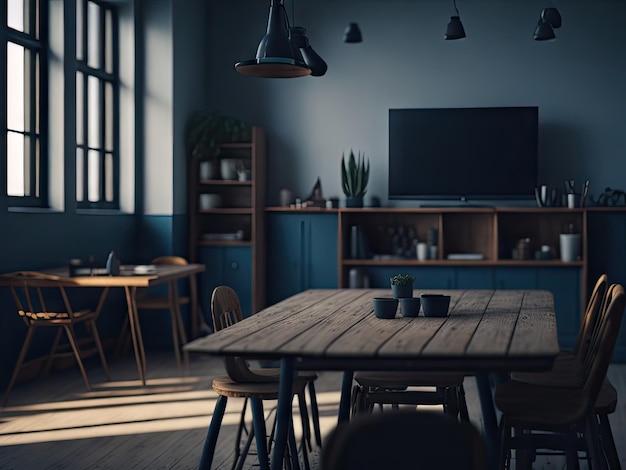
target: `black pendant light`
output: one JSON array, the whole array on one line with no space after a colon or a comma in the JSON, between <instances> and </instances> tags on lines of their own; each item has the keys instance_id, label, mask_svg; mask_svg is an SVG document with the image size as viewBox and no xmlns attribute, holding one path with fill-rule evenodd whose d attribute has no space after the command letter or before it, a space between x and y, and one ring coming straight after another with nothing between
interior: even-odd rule
<instances>
[{"instance_id":1,"label":"black pendant light","mask_svg":"<svg viewBox=\"0 0 626 470\"><path fill-rule=\"evenodd\" d=\"M456 0L453 1L454 5L455 15L451 16L451 19L447 26L447 30L445 36L445 40L454 40L466 38L466 34L462 22L461 23L459 12L456 4Z\"/></svg>"},{"instance_id":2,"label":"black pendant light","mask_svg":"<svg viewBox=\"0 0 626 470\"><path fill-rule=\"evenodd\" d=\"M310 68L312 76L323 76L326 72L328 67L326 63L313 49L310 45L308 38L306 36L306 30L302 27L292 27L290 30L290 41L295 50L299 51L303 61Z\"/></svg>"},{"instance_id":3,"label":"black pendant light","mask_svg":"<svg viewBox=\"0 0 626 470\"><path fill-rule=\"evenodd\" d=\"M343 41L346 43L358 43L362 42L362 34L360 28L356 22L350 22L344 33L344 37Z\"/></svg>"},{"instance_id":4,"label":"black pendant light","mask_svg":"<svg viewBox=\"0 0 626 470\"><path fill-rule=\"evenodd\" d=\"M542 41L554 40L556 36L555 37L554 29L560 28L562 24L562 19L560 14L556 8L544 8L542 11L533 36L533 40Z\"/></svg>"},{"instance_id":5,"label":"black pendant light","mask_svg":"<svg viewBox=\"0 0 626 470\"><path fill-rule=\"evenodd\" d=\"M311 75L311 70L304 61L299 51L295 52L290 41L288 20L284 5L283 0L271 0L267 29L266 33L259 44L255 59L242 61L235 64L236 71L245 75L270 78L291 78Z\"/></svg>"}]
</instances>

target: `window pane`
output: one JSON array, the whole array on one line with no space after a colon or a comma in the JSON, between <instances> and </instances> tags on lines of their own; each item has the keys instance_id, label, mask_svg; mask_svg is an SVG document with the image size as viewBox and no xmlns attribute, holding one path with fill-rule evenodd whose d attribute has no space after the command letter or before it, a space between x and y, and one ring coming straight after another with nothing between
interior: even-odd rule
<instances>
[{"instance_id":1,"label":"window pane","mask_svg":"<svg viewBox=\"0 0 626 470\"><path fill-rule=\"evenodd\" d=\"M76 5L76 51L78 60L84 60L84 45L83 41L84 33L84 25L83 0L77 0Z\"/></svg>"},{"instance_id":2,"label":"window pane","mask_svg":"<svg viewBox=\"0 0 626 470\"><path fill-rule=\"evenodd\" d=\"M92 150L88 150L88 200L91 202L96 202L100 200L100 155L98 151Z\"/></svg>"},{"instance_id":3,"label":"window pane","mask_svg":"<svg viewBox=\"0 0 626 470\"><path fill-rule=\"evenodd\" d=\"M33 52L35 60L35 73L32 78L34 81L33 86L34 84L35 100L35 133L40 134L40 123L41 117L40 102L41 98L40 91L40 76L41 78L40 69L40 54ZM29 125L26 127L30 127Z\"/></svg>"},{"instance_id":4,"label":"window pane","mask_svg":"<svg viewBox=\"0 0 626 470\"><path fill-rule=\"evenodd\" d=\"M105 156L105 200L108 202L112 202L114 199L113 166L114 167L113 159L113 155L108 152Z\"/></svg>"},{"instance_id":5,"label":"window pane","mask_svg":"<svg viewBox=\"0 0 626 470\"><path fill-rule=\"evenodd\" d=\"M8 0L8 26L19 31L28 32L24 27L25 23L25 11L24 0Z\"/></svg>"},{"instance_id":6,"label":"window pane","mask_svg":"<svg viewBox=\"0 0 626 470\"><path fill-rule=\"evenodd\" d=\"M21 131L25 130L24 122L25 120L25 97L24 93L25 77L24 48L16 44L9 42L7 45L7 109L7 127L12 130Z\"/></svg>"},{"instance_id":7,"label":"window pane","mask_svg":"<svg viewBox=\"0 0 626 470\"><path fill-rule=\"evenodd\" d=\"M84 145L84 95L84 76L81 72L77 72L76 75L76 139L78 145Z\"/></svg>"},{"instance_id":8,"label":"window pane","mask_svg":"<svg viewBox=\"0 0 626 470\"><path fill-rule=\"evenodd\" d=\"M100 18L100 7L96 4L90 1L88 4L88 51L88 66L95 68L100 68L100 54L99 54L101 43Z\"/></svg>"},{"instance_id":9,"label":"window pane","mask_svg":"<svg viewBox=\"0 0 626 470\"><path fill-rule=\"evenodd\" d=\"M76 154L76 199L79 203L83 201L84 187L84 153L82 149L78 147Z\"/></svg>"},{"instance_id":10,"label":"window pane","mask_svg":"<svg viewBox=\"0 0 626 470\"><path fill-rule=\"evenodd\" d=\"M34 185L34 192L35 192L34 196L38 198L42 196L40 191L41 185L41 159L40 142L40 138L35 138L35 163L34 174L35 178Z\"/></svg>"},{"instance_id":11,"label":"window pane","mask_svg":"<svg viewBox=\"0 0 626 470\"><path fill-rule=\"evenodd\" d=\"M24 161L25 153L24 139L23 135L13 132L7 132L7 194L10 196L25 196L24 173Z\"/></svg>"},{"instance_id":12,"label":"window pane","mask_svg":"<svg viewBox=\"0 0 626 470\"><path fill-rule=\"evenodd\" d=\"M105 90L105 149L109 151L113 149L113 89L112 83L106 82L104 92Z\"/></svg>"},{"instance_id":13,"label":"window pane","mask_svg":"<svg viewBox=\"0 0 626 470\"><path fill-rule=\"evenodd\" d=\"M88 80L88 145L90 147L100 147L101 145L99 128L100 130L99 84L100 86L99 80L95 77L89 75Z\"/></svg>"},{"instance_id":14,"label":"window pane","mask_svg":"<svg viewBox=\"0 0 626 470\"><path fill-rule=\"evenodd\" d=\"M113 73L113 24L112 11L107 9L105 12L105 30L104 34L105 56L105 71L108 73Z\"/></svg>"}]
</instances>

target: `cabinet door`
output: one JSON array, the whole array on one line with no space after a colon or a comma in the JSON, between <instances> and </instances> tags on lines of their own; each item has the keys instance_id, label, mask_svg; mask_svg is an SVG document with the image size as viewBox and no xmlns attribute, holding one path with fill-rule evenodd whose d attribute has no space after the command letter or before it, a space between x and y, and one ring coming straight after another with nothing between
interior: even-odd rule
<instances>
[{"instance_id":1,"label":"cabinet door","mask_svg":"<svg viewBox=\"0 0 626 470\"><path fill-rule=\"evenodd\" d=\"M537 289L537 268L531 266L525 267L505 267L496 269L494 277L495 279L495 289Z\"/></svg>"},{"instance_id":2,"label":"cabinet door","mask_svg":"<svg viewBox=\"0 0 626 470\"><path fill-rule=\"evenodd\" d=\"M210 299L214 288L220 285L227 285L233 288L239 297L243 313L247 318L251 313L251 288L252 284L251 263L251 248L247 246L237 246L233 247L203 247L199 254L200 262L206 264L206 271L200 275L199 293L201 300L201 305L207 319L211 318Z\"/></svg>"},{"instance_id":3,"label":"cabinet door","mask_svg":"<svg viewBox=\"0 0 626 470\"><path fill-rule=\"evenodd\" d=\"M457 267L455 271L455 287L458 289L494 289L495 284L493 267Z\"/></svg>"},{"instance_id":4,"label":"cabinet door","mask_svg":"<svg viewBox=\"0 0 626 470\"><path fill-rule=\"evenodd\" d=\"M268 303L272 304L297 293L310 288L337 288L337 244L338 222L337 215L333 213L327 214L269 213L267 220L268 224L267 275L267 295Z\"/></svg>"}]
</instances>

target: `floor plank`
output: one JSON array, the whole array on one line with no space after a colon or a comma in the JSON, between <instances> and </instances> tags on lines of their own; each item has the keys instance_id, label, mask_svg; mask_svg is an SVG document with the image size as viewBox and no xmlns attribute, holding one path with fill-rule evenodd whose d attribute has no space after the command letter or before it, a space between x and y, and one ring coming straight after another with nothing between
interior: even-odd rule
<instances>
[{"instance_id":1,"label":"floor plank","mask_svg":"<svg viewBox=\"0 0 626 470\"><path fill-rule=\"evenodd\" d=\"M223 373L221 359L192 354L189 375L179 376L173 354L153 352L148 355L149 369L147 386L142 386L138 379L133 358L129 357L110 361L113 382L106 382L97 362L88 362L87 367L94 390L87 392L78 371L74 369L53 372L50 376L17 385L6 408L0 410L0 469L42 469L49 470L72 469L192 469L197 467L216 397L210 388L212 378ZM327 434L336 423L341 373L322 371L316 385L323 435ZM243 401L230 398L221 430L213 468L230 469L233 454L235 434ZM616 411L610 418L622 464L626 469L626 404L621 400ZM478 427L482 426L474 379L466 378L465 387L471 420ZM626 397L626 364L612 364L608 375L622 397ZM565 466L561 457L540 457L533 468L552 470ZM317 450L311 457L312 469L319 468L319 456ZM255 467L252 457L247 468ZM270 410L273 404L267 404L266 411Z\"/></svg>"}]
</instances>

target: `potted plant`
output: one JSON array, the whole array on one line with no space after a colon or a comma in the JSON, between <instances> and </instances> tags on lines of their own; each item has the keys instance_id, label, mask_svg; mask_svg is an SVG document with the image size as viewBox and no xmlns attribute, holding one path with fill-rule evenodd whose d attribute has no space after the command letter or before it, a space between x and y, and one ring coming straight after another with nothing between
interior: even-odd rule
<instances>
[{"instance_id":1,"label":"potted plant","mask_svg":"<svg viewBox=\"0 0 626 470\"><path fill-rule=\"evenodd\" d=\"M211 112L196 112L190 118L187 124L186 135L186 142L187 152L190 157L200 162L200 179L216 179L219 174L219 158L221 151L220 144L228 142L234 142L250 140L250 127L242 120L229 116L221 115Z\"/></svg>"},{"instance_id":2,"label":"potted plant","mask_svg":"<svg viewBox=\"0 0 626 470\"><path fill-rule=\"evenodd\" d=\"M365 158L359 151L357 159L351 149L347 163L345 160L345 155L342 154L341 174L342 176L342 189L347 198L346 201L346 207L363 207L363 197L366 192L369 176L369 161L366 162Z\"/></svg>"},{"instance_id":3,"label":"potted plant","mask_svg":"<svg viewBox=\"0 0 626 470\"><path fill-rule=\"evenodd\" d=\"M391 277L390 280L392 291L393 297L398 298L413 297L413 283L415 280L415 276L408 274L398 274Z\"/></svg>"}]
</instances>

